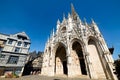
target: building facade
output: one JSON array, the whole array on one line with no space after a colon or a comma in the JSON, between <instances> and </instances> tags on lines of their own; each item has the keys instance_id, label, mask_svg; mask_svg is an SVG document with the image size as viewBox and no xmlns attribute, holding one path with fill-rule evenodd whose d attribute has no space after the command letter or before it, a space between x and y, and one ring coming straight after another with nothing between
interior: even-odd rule
<instances>
[{"instance_id":1,"label":"building facade","mask_svg":"<svg viewBox=\"0 0 120 80\"><path fill-rule=\"evenodd\" d=\"M29 51L28 53L30 46L30 40L28 36L27 36L25 32L20 32L22 33L18 33L13 35L0 34L0 74L1 72L0 76L8 74L13 72L19 76L21 76L24 68L24 66L28 58Z\"/></svg>"},{"instance_id":2,"label":"building facade","mask_svg":"<svg viewBox=\"0 0 120 80\"><path fill-rule=\"evenodd\" d=\"M42 55L43 57L43 52L37 51L39 52L34 51L32 52L30 52L29 55L29 59L27 63L25 65L23 73L23 77L25 75L36 75L41 73L42 62L43 58Z\"/></svg>"},{"instance_id":3,"label":"building facade","mask_svg":"<svg viewBox=\"0 0 120 80\"><path fill-rule=\"evenodd\" d=\"M68 18L63 17L63 21L61 23L58 19L57 24L56 32L55 33L53 29L53 32L47 42L45 48L43 58L42 70L41 74L44 75L50 76L61 75L67 75L68 77L83 76L87 78L94 79L106 79L115 80L117 79L114 73L113 68L114 70L113 62L114 62L111 54L101 33L98 28L97 24L92 20L91 24L88 24L86 21L82 22L78 15L74 9L73 5L71 5L71 14L68 14Z\"/></svg>"}]
</instances>

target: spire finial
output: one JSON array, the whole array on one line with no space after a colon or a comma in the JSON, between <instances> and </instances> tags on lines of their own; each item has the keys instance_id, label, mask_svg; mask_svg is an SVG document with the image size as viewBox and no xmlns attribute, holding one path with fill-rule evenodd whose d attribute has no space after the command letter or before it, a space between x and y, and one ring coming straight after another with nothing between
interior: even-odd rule
<instances>
[{"instance_id":1,"label":"spire finial","mask_svg":"<svg viewBox=\"0 0 120 80\"><path fill-rule=\"evenodd\" d=\"M65 14L63 12L63 20L65 20Z\"/></svg>"},{"instance_id":2,"label":"spire finial","mask_svg":"<svg viewBox=\"0 0 120 80\"><path fill-rule=\"evenodd\" d=\"M60 20L58 18L57 23L58 24L60 24Z\"/></svg>"},{"instance_id":3,"label":"spire finial","mask_svg":"<svg viewBox=\"0 0 120 80\"><path fill-rule=\"evenodd\" d=\"M84 18L85 25L88 25L86 21L86 18Z\"/></svg>"},{"instance_id":4,"label":"spire finial","mask_svg":"<svg viewBox=\"0 0 120 80\"><path fill-rule=\"evenodd\" d=\"M52 34L52 29L51 31L50 37L51 39L53 32Z\"/></svg>"},{"instance_id":5,"label":"spire finial","mask_svg":"<svg viewBox=\"0 0 120 80\"><path fill-rule=\"evenodd\" d=\"M65 24L66 22L65 14L63 12L63 19L62 23Z\"/></svg>"},{"instance_id":6,"label":"spire finial","mask_svg":"<svg viewBox=\"0 0 120 80\"><path fill-rule=\"evenodd\" d=\"M49 35L47 41L49 44Z\"/></svg>"},{"instance_id":7,"label":"spire finial","mask_svg":"<svg viewBox=\"0 0 120 80\"><path fill-rule=\"evenodd\" d=\"M71 4L71 10L72 14L76 13L74 7L72 3Z\"/></svg>"},{"instance_id":8,"label":"spire finial","mask_svg":"<svg viewBox=\"0 0 120 80\"><path fill-rule=\"evenodd\" d=\"M54 28L53 29L52 35L53 34L52 36L54 36L55 32L54 34Z\"/></svg>"},{"instance_id":9,"label":"spire finial","mask_svg":"<svg viewBox=\"0 0 120 80\"><path fill-rule=\"evenodd\" d=\"M77 20L77 16L78 16L76 12L72 3L71 4L71 12L74 20Z\"/></svg>"},{"instance_id":10,"label":"spire finial","mask_svg":"<svg viewBox=\"0 0 120 80\"><path fill-rule=\"evenodd\" d=\"M71 16L69 12L68 14L68 18Z\"/></svg>"},{"instance_id":11,"label":"spire finial","mask_svg":"<svg viewBox=\"0 0 120 80\"><path fill-rule=\"evenodd\" d=\"M57 31L59 29L60 25L61 24L59 19L58 19L56 27L57 27Z\"/></svg>"},{"instance_id":12,"label":"spire finial","mask_svg":"<svg viewBox=\"0 0 120 80\"><path fill-rule=\"evenodd\" d=\"M92 24L96 24L92 18L91 17Z\"/></svg>"}]
</instances>

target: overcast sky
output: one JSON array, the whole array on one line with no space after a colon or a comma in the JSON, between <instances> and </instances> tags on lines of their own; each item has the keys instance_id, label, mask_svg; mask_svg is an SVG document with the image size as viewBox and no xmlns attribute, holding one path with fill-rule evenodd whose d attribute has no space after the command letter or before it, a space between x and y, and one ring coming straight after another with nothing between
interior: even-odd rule
<instances>
[{"instance_id":1,"label":"overcast sky","mask_svg":"<svg viewBox=\"0 0 120 80\"><path fill-rule=\"evenodd\" d=\"M67 19L68 12L71 12L70 5L72 2L74 6L82 21L85 17L88 23L92 22L91 21L91 18L93 18L99 27L99 28L107 43L108 47L112 47L113 46L115 48L113 56L115 60L116 59L117 59L120 52L120 0L0 0L0 33L9 34L14 34L20 32L25 31L28 36L30 37L31 41L31 47L30 51L36 50L39 51L44 51L44 47L45 43L53 28L56 29L56 23L59 18L61 22L62 21L63 15L64 13Z\"/></svg>"}]
</instances>

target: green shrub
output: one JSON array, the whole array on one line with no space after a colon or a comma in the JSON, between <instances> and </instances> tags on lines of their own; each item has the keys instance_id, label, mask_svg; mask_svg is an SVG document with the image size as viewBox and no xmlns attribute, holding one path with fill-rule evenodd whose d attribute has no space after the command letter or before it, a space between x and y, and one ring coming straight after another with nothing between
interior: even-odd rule
<instances>
[{"instance_id":1,"label":"green shrub","mask_svg":"<svg viewBox=\"0 0 120 80\"><path fill-rule=\"evenodd\" d=\"M13 73L7 73L5 76L5 78L17 78L20 77L16 74L14 73L16 72L11 72Z\"/></svg>"}]
</instances>

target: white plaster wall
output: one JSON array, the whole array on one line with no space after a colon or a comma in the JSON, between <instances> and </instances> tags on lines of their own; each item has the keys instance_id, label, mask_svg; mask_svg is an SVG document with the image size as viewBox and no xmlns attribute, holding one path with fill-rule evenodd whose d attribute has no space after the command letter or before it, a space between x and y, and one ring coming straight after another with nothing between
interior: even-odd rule
<instances>
[{"instance_id":1,"label":"white plaster wall","mask_svg":"<svg viewBox=\"0 0 120 80\"><path fill-rule=\"evenodd\" d=\"M13 46L6 45L3 49L3 51L7 51L12 52L13 50Z\"/></svg>"},{"instance_id":2,"label":"white plaster wall","mask_svg":"<svg viewBox=\"0 0 120 80\"><path fill-rule=\"evenodd\" d=\"M28 54L28 49L26 48L22 48L21 53L25 53Z\"/></svg>"}]
</instances>

